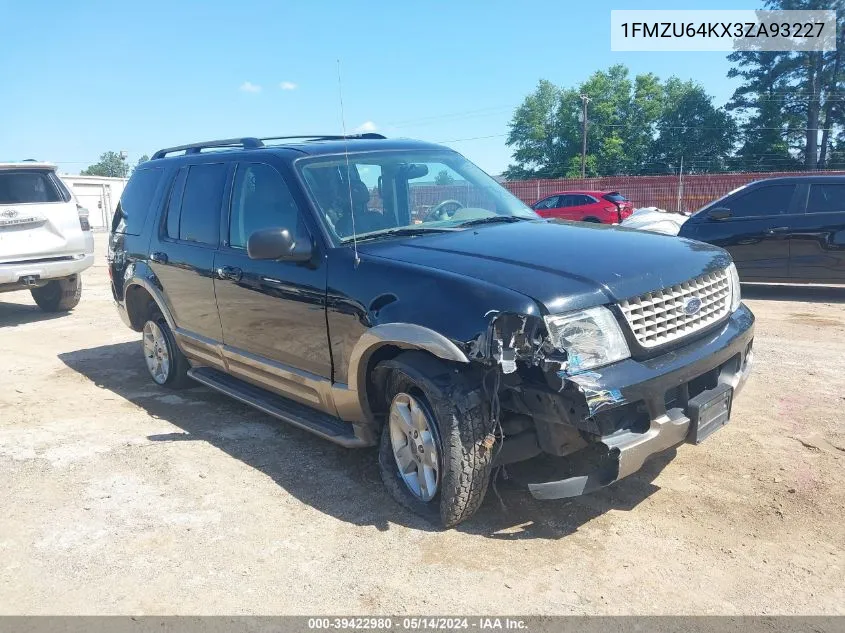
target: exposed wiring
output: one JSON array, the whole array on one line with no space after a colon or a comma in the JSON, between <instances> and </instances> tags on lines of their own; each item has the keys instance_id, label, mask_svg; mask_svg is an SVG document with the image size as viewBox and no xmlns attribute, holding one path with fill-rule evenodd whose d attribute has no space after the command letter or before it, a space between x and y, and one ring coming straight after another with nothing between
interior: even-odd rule
<instances>
[{"instance_id":1,"label":"exposed wiring","mask_svg":"<svg viewBox=\"0 0 845 633\"><path fill-rule=\"evenodd\" d=\"M491 450L497 446L490 463L495 463L502 449L505 436L501 423L501 410L499 398L499 390L501 382L501 376L500 367L496 365L485 373L482 379L482 387L485 397L489 403L491 430L481 442L486 449ZM497 487L497 480L500 473L507 478L504 466L500 466L495 468L491 476L493 490L503 510L507 508L499 493ZM492 387L488 378L493 375Z\"/></svg>"}]
</instances>

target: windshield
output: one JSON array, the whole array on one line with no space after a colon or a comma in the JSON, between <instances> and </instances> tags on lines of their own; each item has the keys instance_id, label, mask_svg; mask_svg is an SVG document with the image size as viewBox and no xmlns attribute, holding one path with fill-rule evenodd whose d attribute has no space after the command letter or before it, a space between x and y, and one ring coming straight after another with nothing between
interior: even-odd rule
<instances>
[{"instance_id":1,"label":"windshield","mask_svg":"<svg viewBox=\"0 0 845 633\"><path fill-rule=\"evenodd\" d=\"M724 195L717 199L709 202L689 215L695 215L702 212L709 208L714 207L714 208L720 203L729 197L740 191L748 186L748 184L745 184L730 191Z\"/></svg>"},{"instance_id":2,"label":"windshield","mask_svg":"<svg viewBox=\"0 0 845 633\"><path fill-rule=\"evenodd\" d=\"M347 156L330 156L298 161L297 165L337 244L352 240L353 231L358 238L385 236L418 232L455 230L464 224L503 221L507 218L540 219L533 211L472 163L455 152L443 151L356 152Z\"/></svg>"}]
</instances>

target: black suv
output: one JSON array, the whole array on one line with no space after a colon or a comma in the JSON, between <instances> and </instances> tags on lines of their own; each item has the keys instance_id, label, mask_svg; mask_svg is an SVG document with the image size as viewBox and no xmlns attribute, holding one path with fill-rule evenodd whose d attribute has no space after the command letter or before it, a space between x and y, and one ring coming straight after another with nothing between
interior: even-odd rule
<instances>
[{"instance_id":1,"label":"black suv","mask_svg":"<svg viewBox=\"0 0 845 633\"><path fill-rule=\"evenodd\" d=\"M192 379L345 447L377 446L382 479L399 503L448 527L470 518L482 502L494 467L535 458L548 481L526 482L534 497L549 499L575 496L609 484L638 470L648 457L686 441L696 443L728 421L733 400L750 369L754 316L740 301L739 281L728 253L708 244L607 226L543 220L460 154L433 144L363 134L355 137L241 138L163 149L135 171L120 201L112 227L109 254L113 293L123 320L142 335L144 359L155 383L175 387ZM568 467L568 476L548 476L559 465Z\"/></svg>"},{"instance_id":2,"label":"black suv","mask_svg":"<svg viewBox=\"0 0 845 633\"><path fill-rule=\"evenodd\" d=\"M695 214L681 226L679 235L717 245L728 250L736 264L742 281L845 284L845 176L812 175L760 180L740 188L709 204Z\"/></svg>"}]
</instances>

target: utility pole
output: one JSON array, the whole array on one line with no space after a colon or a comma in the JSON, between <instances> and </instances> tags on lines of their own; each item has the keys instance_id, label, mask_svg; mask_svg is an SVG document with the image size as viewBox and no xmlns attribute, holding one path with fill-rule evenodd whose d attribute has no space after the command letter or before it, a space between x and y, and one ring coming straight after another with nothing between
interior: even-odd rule
<instances>
[{"instance_id":1,"label":"utility pole","mask_svg":"<svg viewBox=\"0 0 845 633\"><path fill-rule=\"evenodd\" d=\"M681 156L680 163L679 176L678 189L677 202L677 206L676 211L681 214L681 209L683 193L683 156Z\"/></svg>"},{"instance_id":2,"label":"utility pole","mask_svg":"<svg viewBox=\"0 0 845 633\"><path fill-rule=\"evenodd\" d=\"M581 179L585 178L587 142L587 105L591 99L586 95L581 93L580 97L582 101L582 144L581 167Z\"/></svg>"}]
</instances>

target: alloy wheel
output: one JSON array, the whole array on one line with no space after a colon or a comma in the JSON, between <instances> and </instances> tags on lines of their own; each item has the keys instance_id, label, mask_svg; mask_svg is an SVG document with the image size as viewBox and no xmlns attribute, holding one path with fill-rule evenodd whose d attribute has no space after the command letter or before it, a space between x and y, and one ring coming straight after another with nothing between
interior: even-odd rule
<instances>
[{"instance_id":1,"label":"alloy wheel","mask_svg":"<svg viewBox=\"0 0 845 633\"><path fill-rule=\"evenodd\" d=\"M437 446L433 431L434 421L428 411L417 398L406 393L398 393L391 403L388 422L392 448L400 476L411 493L424 502L430 501L437 493L440 481L439 474L440 467Z\"/></svg>"},{"instance_id":2,"label":"alloy wheel","mask_svg":"<svg viewBox=\"0 0 845 633\"><path fill-rule=\"evenodd\" d=\"M162 385L167 381L170 369L170 358L166 339L164 333L159 325L152 321L148 321L144 326L142 335L144 355L148 370L152 378L157 384Z\"/></svg>"}]
</instances>

